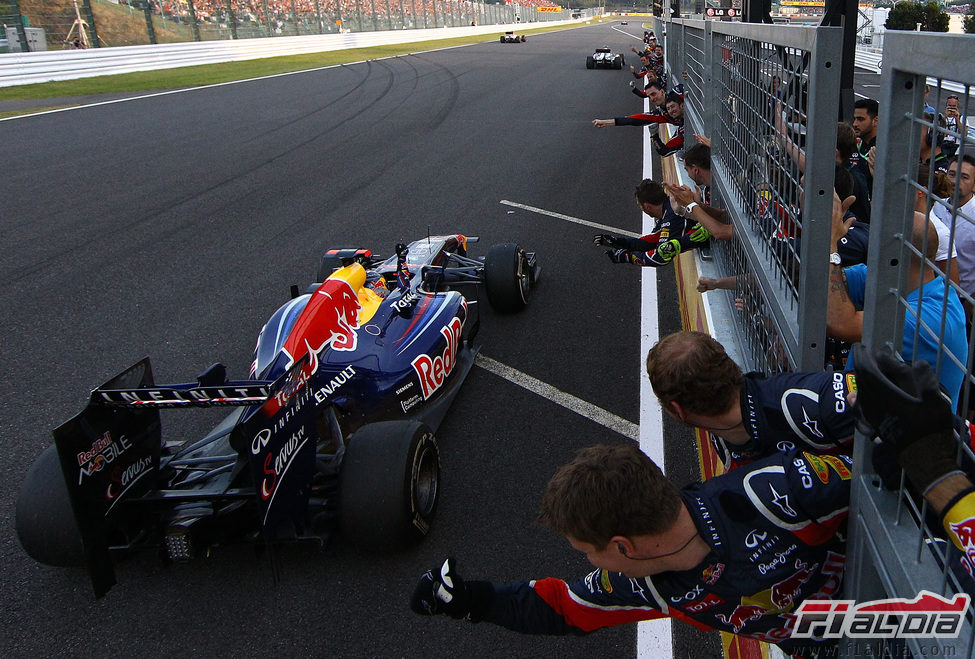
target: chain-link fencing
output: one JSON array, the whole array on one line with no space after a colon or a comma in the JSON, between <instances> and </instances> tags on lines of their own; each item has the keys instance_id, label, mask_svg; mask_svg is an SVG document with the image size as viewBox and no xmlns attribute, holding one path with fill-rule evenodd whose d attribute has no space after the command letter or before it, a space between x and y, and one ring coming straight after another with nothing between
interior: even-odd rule
<instances>
[{"instance_id":1,"label":"chain-link fencing","mask_svg":"<svg viewBox=\"0 0 975 659\"><path fill-rule=\"evenodd\" d=\"M840 28L744 25L686 20L666 21L668 66L685 84L686 133L710 137L713 205L727 209L734 230L732 239L713 246L714 266L727 293L743 368L769 372L851 367L844 344L829 338L829 334L853 340L832 312L838 295L847 297L862 325L859 338L871 352L885 346L908 362L928 361L957 412L957 463L969 480L975 472L969 419L975 418L972 366L975 349L971 320L975 299L975 121L966 119L974 111L975 41L969 36L891 31L885 44L877 107L866 100L856 108L860 139L852 157L843 151L853 128L839 121ZM924 590L948 600L975 591L975 517L954 520L950 534L936 511L910 487L895 460L857 433L844 598L858 603L894 598L916 603ZM969 606L957 636L931 629L903 633L913 623L901 615L882 634L874 629L840 642L840 656L975 656L975 627ZM841 199L851 194L849 159L872 179L872 207L858 239L847 233L840 246L844 260L858 241L861 264L831 264L833 190ZM876 147L870 148L872 118L876 117Z\"/></svg>"}]
</instances>

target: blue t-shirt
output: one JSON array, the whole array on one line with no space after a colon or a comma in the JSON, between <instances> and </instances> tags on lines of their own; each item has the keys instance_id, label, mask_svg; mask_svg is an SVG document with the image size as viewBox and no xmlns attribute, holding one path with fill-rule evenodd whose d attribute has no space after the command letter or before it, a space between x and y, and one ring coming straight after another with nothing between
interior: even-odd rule
<instances>
[{"instance_id":1,"label":"blue t-shirt","mask_svg":"<svg viewBox=\"0 0 975 659\"><path fill-rule=\"evenodd\" d=\"M905 312L904 333L901 351L902 358L909 363L919 360L927 361L937 372L939 353L939 341L935 333L940 331L942 310L946 293L948 301L945 311L944 346L962 364L967 365L968 348L964 310L955 291L946 285L943 277L937 277L907 295L907 304L917 312L919 292L923 291L920 314L923 324L918 334L918 346L914 347L914 336L917 323L914 313ZM939 381L951 397L954 409L957 410L961 388L965 374L964 368L960 368L948 357L941 358ZM850 298L856 309L863 310L867 273L867 265L859 264L844 269ZM851 351L847 364L848 369L853 368L853 356Z\"/></svg>"}]
</instances>

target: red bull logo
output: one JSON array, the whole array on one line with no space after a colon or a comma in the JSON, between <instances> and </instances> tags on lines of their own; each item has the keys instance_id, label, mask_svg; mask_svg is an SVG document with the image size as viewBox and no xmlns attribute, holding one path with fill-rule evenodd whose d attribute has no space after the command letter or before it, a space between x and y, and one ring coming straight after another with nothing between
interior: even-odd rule
<instances>
[{"instance_id":1,"label":"red bull logo","mask_svg":"<svg viewBox=\"0 0 975 659\"><path fill-rule=\"evenodd\" d=\"M767 612L764 607L756 605L739 605L735 609L728 617L723 614L717 614L714 616L726 626L731 626L736 634L740 632L745 625L750 621L759 619Z\"/></svg>"},{"instance_id":2,"label":"red bull logo","mask_svg":"<svg viewBox=\"0 0 975 659\"><path fill-rule=\"evenodd\" d=\"M975 518L970 518L958 523L951 522L949 525L950 531L955 535L954 544L963 551L968 559L968 565L975 563Z\"/></svg>"},{"instance_id":3,"label":"red bull logo","mask_svg":"<svg viewBox=\"0 0 975 659\"><path fill-rule=\"evenodd\" d=\"M712 585L718 581L723 573L725 567L723 563L717 563L707 566L702 572L702 578L707 584Z\"/></svg>"},{"instance_id":4,"label":"red bull logo","mask_svg":"<svg viewBox=\"0 0 975 659\"><path fill-rule=\"evenodd\" d=\"M289 399L299 392L318 370L320 365L319 354L327 348L342 351L354 351L357 346L358 317L361 305L356 292L347 280L336 277L327 279L315 292L298 318L282 349L290 358L292 364L307 355L307 362L285 387L271 398L265 406L265 413L273 414L287 403Z\"/></svg>"},{"instance_id":5,"label":"red bull logo","mask_svg":"<svg viewBox=\"0 0 975 659\"><path fill-rule=\"evenodd\" d=\"M318 365L318 355L327 348L342 351L354 351L357 346L358 313L361 307L357 294L348 281L336 277L323 282L313 295L298 319L283 349L291 358L293 363L308 353L309 359L307 370L309 375L317 371Z\"/></svg>"},{"instance_id":6,"label":"red bull logo","mask_svg":"<svg viewBox=\"0 0 975 659\"><path fill-rule=\"evenodd\" d=\"M428 399L441 387L456 365L462 329L462 322L460 318L455 317L449 324L440 330L446 341L446 345L442 354L432 357L423 353L412 361L412 365L419 378L424 400Z\"/></svg>"},{"instance_id":7,"label":"red bull logo","mask_svg":"<svg viewBox=\"0 0 975 659\"><path fill-rule=\"evenodd\" d=\"M784 610L791 606L800 592L803 585L811 579L819 565L818 563L809 568L801 560L796 560L795 566L797 570L794 574L782 581L774 585L771 590L771 600L774 605L780 609Z\"/></svg>"}]
</instances>

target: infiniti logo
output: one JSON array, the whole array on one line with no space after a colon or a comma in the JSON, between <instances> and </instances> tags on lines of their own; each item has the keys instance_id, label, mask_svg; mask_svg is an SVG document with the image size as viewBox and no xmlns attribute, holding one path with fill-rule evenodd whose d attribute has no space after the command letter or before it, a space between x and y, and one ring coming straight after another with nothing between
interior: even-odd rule
<instances>
[{"instance_id":1,"label":"infiniti logo","mask_svg":"<svg viewBox=\"0 0 975 659\"><path fill-rule=\"evenodd\" d=\"M754 529L748 533L745 540L746 547L750 548L754 548L756 547L767 538L767 532L760 532L756 529Z\"/></svg>"}]
</instances>

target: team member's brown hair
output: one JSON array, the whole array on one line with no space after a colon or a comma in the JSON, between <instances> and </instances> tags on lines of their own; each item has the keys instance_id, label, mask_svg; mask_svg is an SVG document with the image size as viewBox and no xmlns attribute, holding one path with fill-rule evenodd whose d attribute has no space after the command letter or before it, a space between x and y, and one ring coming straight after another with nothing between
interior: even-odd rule
<instances>
[{"instance_id":1,"label":"team member's brown hair","mask_svg":"<svg viewBox=\"0 0 975 659\"><path fill-rule=\"evenodd\" d=\"M674 333L663 338L649 351L646 363L648 376L654 392L664 407L668 409L671 402L676 402L687 412L705 415L716 415L727 411L734 402L743 383L742 370L727 354L721 344L708 335L700 332L683 331Z\"/></svg>"},{"instance_id":2,"label":"team member's brown hair","mask_svg":"<svg viewBox=\"0 0 975 659\"><path fill-rule=\"evenodd\" d=\"M930 191L933 195L941 199L950 199L954 190L954 183L952 179L942 172L935 171L933 181L932 187ZM918 169L917 182L922 186L927 186L930 174L930 165L921 162Z\"/></svg>"},{"instance_id":3,"label":"team member's brown hair","mask_svg":"<svg viewBox=\"0 0 975 659\"><path fill-rule=\"evenodd\" d=\"M615 446L595 446L581 450L573 461L561 467L548 483L540 504L539 521L562 535L603 548L617 535L628 537L659 534L669 529L676 521L682 504L678 489L663 474L657 465L634 444Z\"/></svg>"},{"instance_id":4,"label":"team member's brown hair","mask_svg":"<svg viewBox=\"0 0 975 659\"><path fill-rule=\"evenodd\" d=\"M662 185L650 179L644 179L635 189L634 194L638 202L642 204L647 203L655 205L663 204L668 197Z\"/></svg>"},{"instance_id":5,"label":"team member's brown hair","mask_svg":"<svg viewBox=\"0 0 975 659\"><path fill-rule=\"evenodd\" d=\"M837 132L836 147L843 162L847 164L857 148L856 135L854 129L850 124L843 122L838 122L837 127Z\"/></svg>"}]
</instances>

